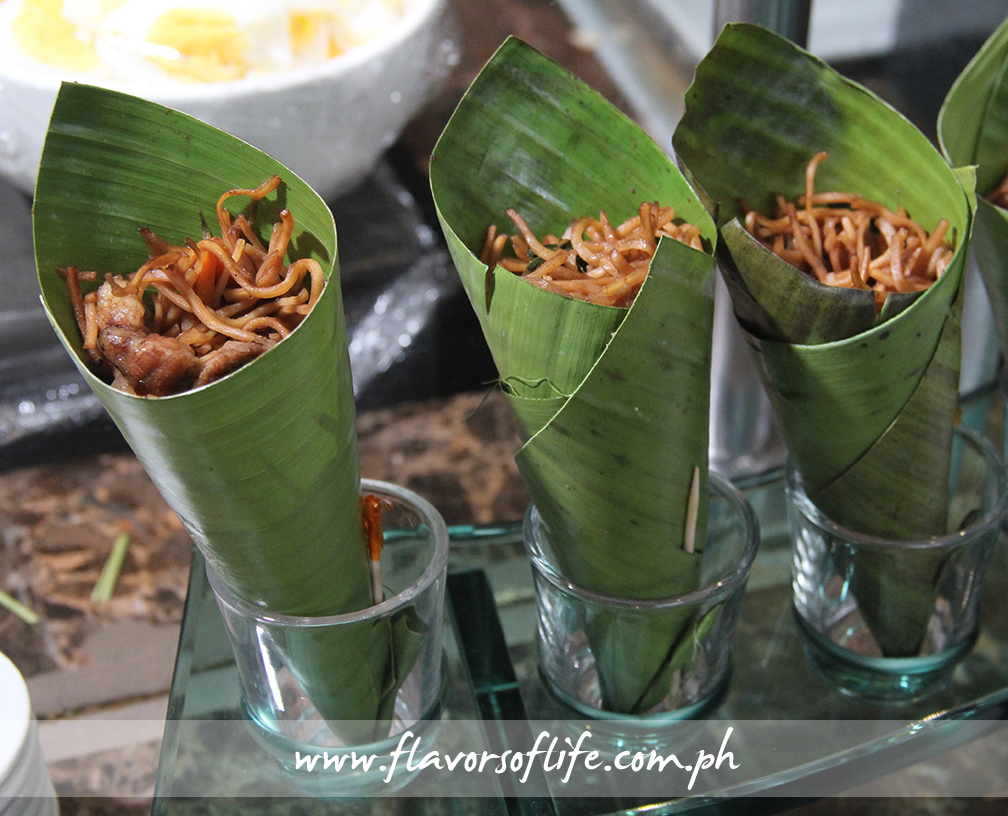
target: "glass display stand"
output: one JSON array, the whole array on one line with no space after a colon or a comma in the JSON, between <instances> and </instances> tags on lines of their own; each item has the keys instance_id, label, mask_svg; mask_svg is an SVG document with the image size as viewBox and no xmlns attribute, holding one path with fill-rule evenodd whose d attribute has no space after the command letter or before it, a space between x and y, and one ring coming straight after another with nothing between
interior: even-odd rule
<instances>
[{"instance_id":1,"label":"glass display stand","mask_svg":"<svg viewBox=\"0 0 1008 816\"><path fill-rule=\"evenodd\" d=\"M761 812L773 809L770 798L838 793L951 749L998 728L1008 706L1008 548L1002 538L982 593L982 627L976 643L945 689L917 702L876 702L845 695L816 674L807 659L790 602L790 559L780 475L742 485L761 521L762 543L743 603L734 643L733 672L725 693L697 725L721 730L736 727L735 754L748 760L749 772L699 796L626 795L599 776L581 782L575 795L555 777L537 771L522 783L514 773L492 774L469 794L447 796L435 776L421 776L400 794L346 799L309 775L287 771L259 745L243 711L231 650L199 556L195 553L170 700L153 809L154 816L217 811L243 813L531 813L584 816L633 811L667 813L732 806L734 797L759 797ZM515 741L529 740L538 723L569 723L576 728L595 728L554 699L537 672L535 597L518 523L491 527L453 527L449 570L445 640L445 690L440 721L454 725L434 737L434 747L451 751L437 739L458 740L461 727L472 727L465 750L523 750ZM802 741L811 729L838 735L810 747ZM792 760L776 744L790 740L796 734ZM780 757L765 758L761 740L769 740ZM778 810L793 806L796 800L781 798Z\"/></svg>"}]
</instances>

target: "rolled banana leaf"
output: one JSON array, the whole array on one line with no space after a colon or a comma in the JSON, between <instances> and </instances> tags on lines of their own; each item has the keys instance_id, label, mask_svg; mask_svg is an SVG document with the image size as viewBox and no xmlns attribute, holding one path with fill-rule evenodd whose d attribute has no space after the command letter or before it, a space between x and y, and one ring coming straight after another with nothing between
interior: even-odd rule
<instances>
[{"instance_id":1,"label":"rolled banana leaf","mask_svg":"<svg viewBox=\"0 0 1008 816\"><path fill-rule=\"evenodd\" d=\"M302 181L264 153L187 115L124 94L78 84L63 84L56 101L43 152L33 207L34 245L43 304L57 335L160 491L227 587L239 597L268 611L297 616L331 615L359 610L372 604L369 566L361 520L355 413L338 270L335 224L326 204ZM129 275L148 258L148 248L138 231L142 226L179 245L188 237L201 238L204 224L216 226L216 199L228 189L256 187L274 173L282 177L281 187L255 209L255 227L266 237L282 206L294 213L295 231L286 262L310 256L320 261L328 281L316 306L290 336L235 372L207 386L169 397L138 397L114 389L91 371L73 313L67 285L56 269L70 265L104 274ZM288 643L302 685L322 715L331 721L386 722L418 636L392 637L391 627L372 629L311 630ZM242 206L241 196L227 202L232 209Z\"/></svg>"},{"instance_id":2,"label":"rolled banana leaf","mask_svg":"<svg viewBox=\"0 0 1008 816\"><path fill-rule=\"evenodd\" d=\"M1008 211L987 201L983 196L996 187L1008 169L1008 28L1007 19L991 35L953 84L940 109L937 126L939 143L949 163L955 166L975 165L976 169L977 209L972 241L972 248L990 303L1002 355L1008 357Z\"/></svg>"},{"instance_id":3,"label":"rolled banana leaf","mask_svg":"<svg viewBox=\"0 0 1008 816\"><path fill-rule=\"evenodd\" d=\"M629 310L600 306L541 290L499 267L489 270L477 257L490 223L508 232L507 208L514 207L537 234L561 234L573 218L605 211L615 224L636 213L641 202L655 200L701 228L704 242L714 248L714 223L667 155L631 121L587 86L524 43L512 38L505 42L472 84L440 137L432 156L430 179L437 212L457 268L495 360L500 380L526 442L515 458L566 576L589 590L625 598L660 598L697 588L706 517L705 497L700 508L695 553L684 550L683 538L694 471L700 471L700 496L706 497L711 340L713 304L713 256L662 238L644 284ZM600 673L604 708L621 713L645 713L669 693L669 683L698 624L672 610L618 632L612 620L599 619L589 635Z\"/></svg>"},{"instance_id":4,"label":"rolled banana leaf","mask_svg":"<svg viewBox=\"0 0 1008 816\"><path fill-rule=\"evenodd\" d=\"M920 131L876 96L785 39L756 25L727 25L698 68L672 142L680 165L715 210L722 239L720 260L737 315L749 339L791 455L811 499L829 518L851 529L889 539L914 539L947 532L948 484L960 362L961 285L973 214L972 171L953 171ZM829 153L816 174L816 189L850 191L895 209L901 206L930 232L942 217L949 220L956 253L939 280L921 295L890 297L876 318L873 293L828 287L790 266L750 237L740 223L744 205L769 214L777 192L791 201L804 192L806 163L820 150ZM850 578L859 606L885 655L916 654L933 607L933 591L942 564L925 556L891 558L864 550L855 556Z\"/></svg>"}]
</instances>

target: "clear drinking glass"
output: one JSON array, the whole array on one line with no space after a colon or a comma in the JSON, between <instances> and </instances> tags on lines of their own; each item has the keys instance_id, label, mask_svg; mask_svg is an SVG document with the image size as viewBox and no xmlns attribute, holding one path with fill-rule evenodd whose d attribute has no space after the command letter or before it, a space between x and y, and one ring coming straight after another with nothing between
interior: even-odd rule
<instances>
[{"instance_id":1,"label":"clear drinking glass","mask_svg":"<svg viewBox=\"0 0 1008 816\"><path fill-rule=\"evenodd\" d=\"M442 689L441 672L444 596L449 540L443 519L433 506L409 490L379 481L362 480L362 494L371 494L386 502L381 516L385 543L380 562L386 601L356 612L324 617L296 617L272 613L239 599L223 585L208 563L207 574L229 633L241 683L243 702L254 727L253 736L286 764L294 765L296 752L327 752L331 757L367 742L374 753L385 742L394 743L397 735L437 716ZM352 643L356 633L386 627L393 633L408 628L409 653L414 662L396 694L389 718L378 721L328 722L319 712L299 678L299 660L318 658L318 649L333 645L336 651L323 659L340 660L339 645ZM339 696L341 688L327 688L323 693ZM347 653L347 660L360 660L360 654Z\"/></svg>"},{"instance_id":2,"label":"clear drinking glass","mask_svg":"<svg viewBox=\"0 0 1008 816\"><path fill-rule=\"evenodd\" d=\"M679 663L684 667L668 676L667 691L658 703L644 714L649 719L681 720L697 715L718 696L729 676L732 639L739 605L759 544L759 524L746 499L726 480L711 472L709 480L709 501L707 538L703 549L700 587L683 595L647 600L607 596L581 587L563 575L550 544L549 534L534 505L529 505L524 524L524 542L531 561L537 601L539 662L541 676L555 697L582 715L595 718L628 719L628 715L604 710L598 670L592 644L592 631L602 619L607 627L615 627L624 639L651 636L669 620L675 628L668 637L683 635L675 648L686 650Z\"/></svg>"},{"instance_id":3,"label":"clear drinking glass","mask_svg":"<svg viewBox=\"0 0 1008 816\"><path fill-rule=\"evenodd\" d=\"M978 629L978 603L983 575L999 537L1008 501L1004 463L989 441L967 429L956 429L950 485L950 521L947 534L923 540L892 540L858 533L837 524L820 512L803 490L800 474L790 465L787 472L787 506L792 539L792 581L794 606L812 664L843 690L879 699L915 699L939 688L950 678L956 664L973 645ZM920 643L913 654L884 655L880 643L896 642Z\"/></svg>"}]
</instances>

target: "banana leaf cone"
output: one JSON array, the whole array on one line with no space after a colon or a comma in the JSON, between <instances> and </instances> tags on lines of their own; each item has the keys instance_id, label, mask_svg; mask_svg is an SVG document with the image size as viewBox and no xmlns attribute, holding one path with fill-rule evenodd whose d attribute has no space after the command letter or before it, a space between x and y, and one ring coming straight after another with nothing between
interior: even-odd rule
<instances>
[{"instance_id":1,"label":"banana leaf cone","mask_svg":"<svg viewBox=\"0 0 1008 816\"><path fill-rule=\"evenodd\" d=\"M338 270L335 226L327 206L303 181L251 146L181 113L123 94L83 85L63 84L57 98L43 152L34 201L34 243L43 304L59 338L163 495L223 582L235 595L266 611L297 616L321 616L355 611L371 605L370 575L361 518L355 413ZM204 387L167 397L137 397L112 388L89 369L65 282L56 268L68 266L127 276L148 259L148 248L137 230L145 226L173 244L202 236L204 222L217 229L216 199L228 189L256 187L274 173L283 183L255 211L255 226L266 240L282 206L294 213L295 229L286 261L309 256L319 260L328 280L318 303L289 337L235 372ZM301 683L320 713L349 740L369 739L387 725L396 692L415 655L422 634L412 630L407 609L402 620L383 625L301 630L287 642ZM234 213L249 200L234 196L227 203Z\"/></svg>"},{"instance_id":2,"label":"banana leaf cone","mask_svg":"<svg viewBox=\"0 0 1008 816\"><path fill-rule=\"evenodd\" d=\"M831 520L859 532L889 539L920 539L948 531L948 487L961 351L961 287L973 212L973 171L953 171L918 129L874 95L783 38L756 25L727 25L697 69L673 143L680 166L709 203L720 230L719 259L740 323L747 334L794 463L810 498ZM841 190L875 200L894 210L901 206L930 233L941 218L949 219L956 252L943 274L927 291L916 295L890 295L877 317L872 292L824 286L786 263L750 237L741 224L744 203L763 214L772 213L775 193L791 200L804 193L806 165L819 150L829 153L816 174L816 191ZM895 555L861 547L846 566L860 609L885 656L916 655L933 607L941 557L904 549Z\"/></svg>"},{"instance_id":3,"label":"banana leaf cone","mask_svg":"<svg viewBox=\"0 0 1008 816\"><path fill-rule=\"evenodd\" d=\"M706 520L708 428L713 291L713 256L662 237L643 286L629 310L602 306L541 290L498 266L490 272L477 258L489 224L511 233L505 210L513 206L537 234L561 234L573 218L605 211L614 224L635 214L643 200L675 207L677 217L700 226L704 242L712 247L716 236L712 219L671 161L638 127L587 86L524 43L513 38L505 42L471 85L433 151L430 174L434 202L453 258L496 363L500 386L509 400L525 442L515 458L565 576L591 591L624 598L646 599L670 596L697 588ZM588 635L599 671L604 709L638 715L651 709L668 694L674 671L692 664L697 627L709 625L672 609L625 620L602 614L590 624ZM682 543L694 470L702 480L696 552L686 552Z\"/></svg>"},{"instance_id":4,"label":"banana leaf cone","mask_svg":"<svg viewBox=\"0 0 1008 816\"><path fill-rule=\"evenodd\" d=\"M1002 355L1008 357L1008 210L989 202L984 196L1000 184L1008 168L1008 21L1007 19L992 34L955 81L941 107L937 125L939 142L946 157L953 166L973 165L976 169L977 210L971 245L991 306Z\"/></svg>"}]
</instances>

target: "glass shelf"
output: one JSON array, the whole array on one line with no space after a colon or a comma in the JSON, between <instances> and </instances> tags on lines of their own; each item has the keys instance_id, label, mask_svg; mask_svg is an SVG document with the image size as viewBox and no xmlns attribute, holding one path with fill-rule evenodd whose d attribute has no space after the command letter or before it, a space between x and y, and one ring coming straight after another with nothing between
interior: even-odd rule
<instances>
[{"instance_id":1,"label":"glass shelf","mask_svg":"<svg viewBox=\"0 0 1008 816\"><path fill-rule=\"evenodd\" d=\"M698 729L721 734L734 727L733 750L750 765L743 776L729 776L699 797L649 793L630 795L604 775L578 780L577 796L555 775L537 773L522 785L515 774L492 775L467 794L447 796L443 776L421 774L400 795L343 799L305 774L286 771L257 742L243 712L229 644L198 553L194 557L155 795L153 816L208 811L326 813L533 813L584 816L636 810L664 813L722 806L734 796L779 797L778 810L793 806L795 796L818 796L855 787L988 734L1008 709L1008 553L1002 540L983 594L981 636L946 688L919 702L881 703L852 697L835 690L811 668L791 609L789 557L781 480L776 477L744 486L762 524L762 543L743 603L734 644L733 673L725 694L700 721L670 727L667 740L650 733L651 744L695 744ZM495 527L453 527L445 635L446 689L439 728L432 747L448 752L461 738L472 741L463 750L523 750L539 728L592 729L622 746L641 736L639 731L621 742L595 722L581 720L550 695L537 671L535 643L536 613L532 582L517 523ZM762 798L763 813L770 807L770 798Z\"/></svg>"}]
</instances>

